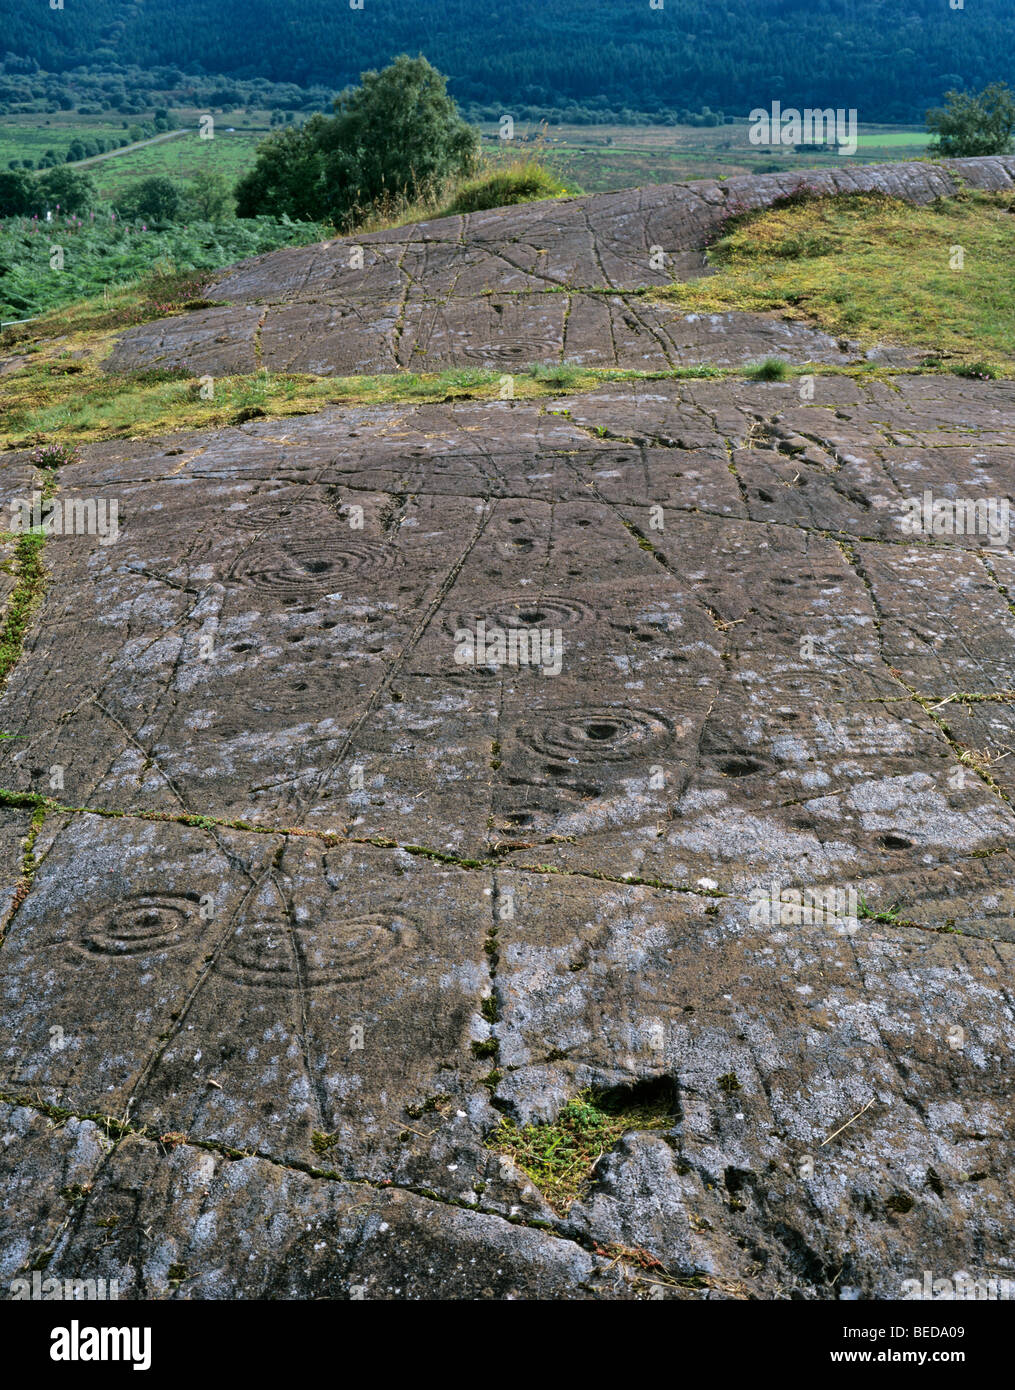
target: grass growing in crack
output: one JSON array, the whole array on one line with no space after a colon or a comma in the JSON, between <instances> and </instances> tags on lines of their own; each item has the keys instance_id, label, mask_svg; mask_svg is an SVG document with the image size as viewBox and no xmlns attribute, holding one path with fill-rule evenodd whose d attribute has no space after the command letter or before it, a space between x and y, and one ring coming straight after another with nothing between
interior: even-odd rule
<instances>
[{"instance_id":1,"label":"grass growing in crack","mask_svg":"<svg viewBox=\"0 0 1015 1390\"><path fill-rule=\"evenodd\" d=\"M25 639L34 615L42 600L46 577L41 555L47 538L45 529L33 529L17 534L12 561L5 566L15 577L14 586L9 596L0 631L0 694L4 689L11 672L21 656ZM51 470L41 483L41 499L47 501L58 490L55 476ZM73 451L62 450L59 457L64 462L73 461ZM4 533L4 539L10 539L9 533Z\"/></svg>"},{"instance_id":2,"label":"grass growing in crack","mask_svg":"<svg viewBox=\"0 0 1015 1390\"><path fill-rule=\"evenodd\" d=\"M204 399L197 369L184 362L136 372L108 373L101 368L117 334L109 330L59 332L49 324L25 350L25 362L4 376L5 409L0 424L0 449L39 448L55 459L62 447L113 439L140 439L176 431L234 426L261 419L279 419L316 413L329 406L446 403L471 400L500 401L503 372L483 369L416 370L347 377L323 377L262 369L249 373L216 377L212 399ZM743 368L718 368L707 364L646 371L623 368L586 368L570 364L536 364L513 375L513 399L539 401L563 393L586 393L611 382L657 381L743 376ZM808 370L823 374L877 377L877 364L867 363L847 368L810 364ZM600 425L591 431L606 439L611 433Z\"/></svg>"},{"instance_id":3,"label":"grass growing in crack","mask_svg":"<svg viewBox=\"0 0 1015 1390\"><path fill-rule=\"evenodd\" d=\"M565 389L574 385L583 377L586 369L576 364L546 364L532 363L526 370L527 375L536 382L558 389Z\"/></svg>"},{"instance_id":4,"label":"grass growing in crack","mask_svg":"<svg viewBox=\"0 0 1015 1390\"><path fill-rule=\"evenodd\" d=\"M23 843L22 870L7 916L7 926L30 892L38 865L34 851L37 840L46 816L45 806L37 805L33 810L26 837ZM1 942L7 928L0 928L0 940Z\"/></svg>"},{"instance_id":5,"label":"grass growing in crack","mask_svg":"<svg viewBox=\"0 0 1015 1390\"><path fill-rule=\"evenodd\" d=\"M759 381L776 381L780 382L788 380L791 374L791 370L788 364L782 359L770 357L748 367L745 374L749 379Z\"/></svg>"},{"instance_id":6,"label":"grass growing in crack","mask_svg":"<svg viewBox=\"0 0 1015 1390\"><path fill-rule=\"evenodd\" d=\"M105 333L77 338L60 337L59 345L46 347L4 379L5 409L0 431L0 448L36 447L60 462L67 439L78 444L113 438L140 438L170 431L242 424L250 420L310 414L332 405L445 402L460 399L498 399L502 373L483 369L453 369L431 372L403 372L342 378L262 371L216 378L212 399L203 399L197 371L181 363L165 369L113 374L100 369L115 334ZM589 390L611 374L553 367L515 376L516 396L537 399L565 388Z\"/></svg>"},{"instance_id":7,"label":"grass growing in crack","mask_svg":"<svg viewBox=\"0 0 1015 1390\"><path fill-rule=\"evenodd\" d=\"M30 881L36 870L38 865L34 852L35 845L46 816L45 806L36 806L31 817L28 834L24 842L22 866L23 873Z\"/></svg>"},{"instance_id":8,"label":"grass growing in crack","mask_svg":"<svg viewBox=\"0 0 1015 1390\"><path fill-rule=\"evenodd\" d=\"M729 374L729 369L719 367L713 364L703 363L701 364L693 364L679 369L680 376L685 379L709 379L720 378Z\"/></svg>"},{"instance_id":9,"label":"grass growing in crack","mask_svg":"<svg viewBox=\"0 0 1015 1390\"><path fill-rule=\"evenodd\" d=\"M506 1116L485 1140L488 1147L511 1158L539 1189L555 1212L564 1214L592 1180L597 1163L628 1131L665 1128L675 1119L672 1095L666 1086L649 1086L643 1099L638 1099L638 1092L605 1093L587 1089L567 1103L553 1123L518 1126Z\"/></svg>"},{"instance_id":10,"label":"grass growing in crack","mask_svg":"<svg viewBox=\"0 0 1015 1390\"><path fill-rule=\"evenodd\" d=\"M889 908L881 910L875 910L868 905L864 897L860 894L858 902L857 916L858 920L869 920L891 925L903 925L903 920L900 916L900 909L899 904L894 904Z\"/></svg>"},{"instance_id":11,"label":"grass growing in crack","mask_svg":"<svg viewBox=\"0 0 1015 1390\"><path fill-rule=\"evenodd\" d=\"M10 595L0 633L0 691L2 691L11 672L19 659L32 618L41 600L45 579L42 555L46 537L42 531L31 531L20 535L14 548L13 571L16 577L14 588Z\"/></svg>"},{"instance_id":12,"label":"grass growing in crack","mask_svg":"<svg viewBox=\"0 0 1015 1390\"><path fill-rule=\"evenodd\" d=\"M715 275L651 292L650 297L677 303L683 309L702 313L731 311L778 312L808 320L834 334L847 336L868 347L882 340L930 350L929 363L960 366L965 374L977 377L1015 373L1015 282L1010 271L1015 235L1011 193L967 191L920 208L879 194L794 200L732 219L708 253ZM965 250L961 268L952 268L957 245Z\"/></svg>"}]
</instances>

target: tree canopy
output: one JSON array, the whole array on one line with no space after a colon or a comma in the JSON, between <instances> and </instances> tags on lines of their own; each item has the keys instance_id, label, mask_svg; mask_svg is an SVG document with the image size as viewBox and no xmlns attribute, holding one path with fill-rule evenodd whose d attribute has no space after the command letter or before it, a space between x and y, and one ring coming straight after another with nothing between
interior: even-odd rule
<instances>
[{"instance_id":1,"label":"tree canopy","mask_svg":"<svg viewBox=\"0 0 1015 1390\"><path fill-rule=\"evenodd\" d=\"M968 0L960 11L943 0L722 0L666 0L662 9L645 0L516 0L495 7L468 0L370 0L358 11L342 0L305 0L283 7L273 0L175 0L171 6L159 0L90 0L55 12L46 5L5 4L2 42L30 72L33 61L54 75L94 64L127 66L223 76L217 84L226 105L252 76L335 91L365 69L380 67L396 53L422 51L451 78L451 91L460 102L493 103L517 117L520 107L606 106L614 112L708 107L741 115L776 98L786 107L856 107L865 121L915 121L952 86L975 90L998 78L1015 84L1015 49L1011 43L1011 0ZM298 97L272 103L292 110Z\"/></svg>"},{"instance_id":2,"label":"tree canopy","mask_svg":"<svg viewBox=\"0 0 1015 1390\"><path fill-rule=\"evenodd\" d=\"M131 220L142 220L148 222L166 222L175 220L180 212L181 202L180 189L171 179L161 176L152 176L139 181L118 203L121 215Z\"/></svg>"},{"instance_id":3,"label":"tree canopy","mask_svg":"<svg viewBox=\"0 0 1015 1390\"><path fill-rule=\"evenodd\" d=\"M18 170L0 172L0 217L41 215L48 211L77 215L88 210L95 203L96 193L94 185L87 176L75 170L57 166L37 176Z\"/></svg>"},{"instance_id":4,"label":"tree canopy","mask_svg":"<svg viewBox=\"0 0 1015 1390\"><path fill-rule=\"evenodd\" d=\"M237 212L241 217L269 213L303 219L328 220L344 231L365 213L384 204L409 201L444 184L449 178L470 172L476 161L479 137L463 120L447 90L447 79L424 58L401 55L384 70L363 72L360 86L344 89L334 101L334 117L315 116L299 129L285 129L268 138L260 148L255 166L236 184Z\"/></svg>"},{"instance_id":5,"label":"tree canopy","mask_svg":"<svg viewBox=\"0 0 1015 1390\"><path fill-rule=\"evenodd\" d=\"M993 83L977 94L955 91L946 93L946 106L927 112L927 129L938 137L931 145L932 152L950 157L970 157L1006 154L1011 152L1015 133L1015 94L1005 83Z\"/></svg>"}]
</instances>

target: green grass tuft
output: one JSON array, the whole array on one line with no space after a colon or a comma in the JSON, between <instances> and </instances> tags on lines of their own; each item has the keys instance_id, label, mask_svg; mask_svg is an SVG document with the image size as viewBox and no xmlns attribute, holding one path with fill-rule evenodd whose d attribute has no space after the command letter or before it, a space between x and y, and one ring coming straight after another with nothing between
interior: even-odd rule
<instances>
[{"instance_id":1,"label":"green grass tuft","mask_svg":"<svg viewBox=\"0 0 1015 1390\"><path fill-rule=\"evenodd\" d=\"M546 364L532 363L526 369L526 373L532 380L553 388L564 389L574 386L581 378L585 369L575 364Z\"/></svg>"},{"instance_id":2,"label":"green grass tuft","mask_svg":"<svg viewBox=\"0 0 1015 1390\"><path fill-rule=\"evenodd\" d=\"M566 1104L553 1124L530 1124L520 1127L506 1116L486 1140L487 1146L511 1158L545 1196L550 1206L560 1213L566 1212L591 1181L597 1162L629 1131L668 1127L676 1119L673 1089L664 1083L644 1083L632 1091L625 1089L607 1093L585 1090Z\"/></svg>"},{"instance_id":3,"label":"green grass tuft","mask_svg":"<svg viewBox=\"0 0 1015 1390\"><path fill-rule=\"evenodd\" d=\"M444 210L446 214L465 214L516 204L565 196L579 191L568 187L553 173L534 159L518 161L505 167L492 169L459 185L451 201Z\"/></svg>"},{"instance_id":4,"label":"green grass tuft","mask_svg":"<svg viewBox=\"0 0 1015 1390\"><path fill-rule=\"evenodd\" d=\"M770 357L748 367L745 374L750 379L758 381L785 381L791 376L790 366L783 360L778 358Z\"/></svg>"}]
</instances>

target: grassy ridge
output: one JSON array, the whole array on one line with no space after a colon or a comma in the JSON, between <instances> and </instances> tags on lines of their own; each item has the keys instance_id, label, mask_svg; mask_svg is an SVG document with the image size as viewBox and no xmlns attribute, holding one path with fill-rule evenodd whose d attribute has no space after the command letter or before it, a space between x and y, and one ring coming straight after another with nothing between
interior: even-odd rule
<instances>
[{"instance_id":1,"label":"grassy ridge","mask_svg":"<svg viewBox=\"0 0 1015 1390\"><path fill-rule=\"evenodd\" d=\"M215 378L213 398L203 398L199 383L185 366L121 375L105 374L99 367L119 329L60 334L54 344L24 346L29 363L3 378L4 411L0 424L0 450L59 442L75 444L113 438L141 438L177 430L234 425L259 417L281 418L311 413L333 404L374 404L499 398L502 370L454 369L431 373L399 372L375 376L321 377L291 373L260 372ZM572 366L534 365L514 374L515 397L552 397L564 391L587 390L607 379L634 379L647 374L623 370L587 370ZM668 376L723 375L715 369L688 369L654 374ZM102 321L103 303L80 307L95 321ZM116 302L107 317L137 313L133 306L122 307Z\"/></svg>"},{"instance_id":2,"label":"grassy ridge","mask_svg":"<svg viewBox=\"0 0 1015 1390\"><path fill-rule=\"evenodd\" d=\"M792 203L734 220L710 254L716 273L705 279L642 292L694 312L750 309L807 319L852 339L916 344L925 351L926 371L948 367L967 375L1015 374L1015 285L1008 271L1015 239L1010 195L975 193L920 209L886 198L825 199ZM201 306L202 278L199 273L153 276L66 307L0 336L0 352L21 358L4 377L0 448L16 448L56 441L72 444L118 437L134 437L312 412L332 403L379 403L497 397L502 372L473 369L337 378L261 372L216 379L212 400L203 399L193 372L183 362L166 369L111 377L100 366L123 327ZM622 370L594 370L565 365L528 368L514 375L516 395L544 397L646 374ZM779 380L796 370L779 361L748 369L720 369L705 365L656 376L737 375ZM949 268L955 246L963 247L963 270ZM873 362L848 369L863 375L878 370Z\"/></svg>"},{"instance_id":3,"label":"grassy ridge","mask_svg":"<svg viewBox=\"0 0 1015 1390\"><path fill-rule=\"evenodd\" d=\"M965 193L922 208L881 196L804 199L735 219L708 254L715 275L657 292L657 296L695 313L740 310L785 313L862 343L891 342L921 347L932 361L960 364L986 360L1009 372L1015 369L1015 279L1010 271L1015 248L1015 220L1011 193Z\"/></svg>"}]
</instances>

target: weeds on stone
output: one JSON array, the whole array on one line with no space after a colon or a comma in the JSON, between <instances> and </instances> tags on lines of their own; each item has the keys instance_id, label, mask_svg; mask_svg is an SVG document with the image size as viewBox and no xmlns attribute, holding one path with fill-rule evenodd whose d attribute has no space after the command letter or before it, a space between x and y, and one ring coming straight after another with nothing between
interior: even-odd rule
<instances>
[{"instance_id":1,"label":"weeds on stone","mask_svg":"<svg viewBox=\"0 0 1015 1390\"><path fill-rule=\"evenodd\" d=\"M745 373L746 377L751 380L770 382L774 381L781 382L789 379L791 372L789 365L782 359L770 357L748 367Z\"/></svg>"},{"instance_id":2,"label":"weeds on stone","mask_svg":"<svg viewBox=\"0 0 1015 1390\"><path fill-rule=\"evenodd\" d=\"M337 1133L331 1134L314 1130L311 1137L311 1147L315 1154L322 1157L327 1155L338 1142L339 1137Z\"/></svg>"},{"instance_id":3,"label":"weeds on stone","mask_svg":"<svg viewBox=\"0 0 1015 1390\"><path fill-rule=\"evenodd\" d=\"M965 364L959 364L951 368L953 374L965 378L985 380L995 380L1001 376L1000 370L993 364L980 360Z\"/></svg>"},{"instance_id":4,"label":"weeds on stone","mask_svg":"<svg viewBox=\"0 0 1015 1390\"><path fill-rule=\"evenodd\" d=\"M890 908L882 910L874 910L866 902L864 897L860 894L858 905L857 918L861 920L869 920L894 925L902 925L898 904L893 904Z\"/></svg>"},{"instance_id":5,"label":"weeds on stone","mask_svg":"<svg viewBox=\"0 0 1015 1390\"><path fill-rule=\"evenodd\" d=\"M44 443L40 445L32 451L29 457L31 463L38 467L52 469L57 469L63 466L80 462L80 453L77 447L56 441Z\"/></svg>"},{"instance_id":6,"label":"weeds on stone","mask_svg":"<svg viewBox=\"0 0 1015 1390\"><path fill-rule=\"evenodd\" d=\"M591 1182L597 1163L628 1131L667 1128L676 1118L673 1088L663 1080L608 1092L587 1089L567 1103L553 1123L518 1126L507 1116L486 1139L487 1147L511 1158L515 1165L528 1176L554 1210L563 1215Z\"/></svg>"}]
</instances>

